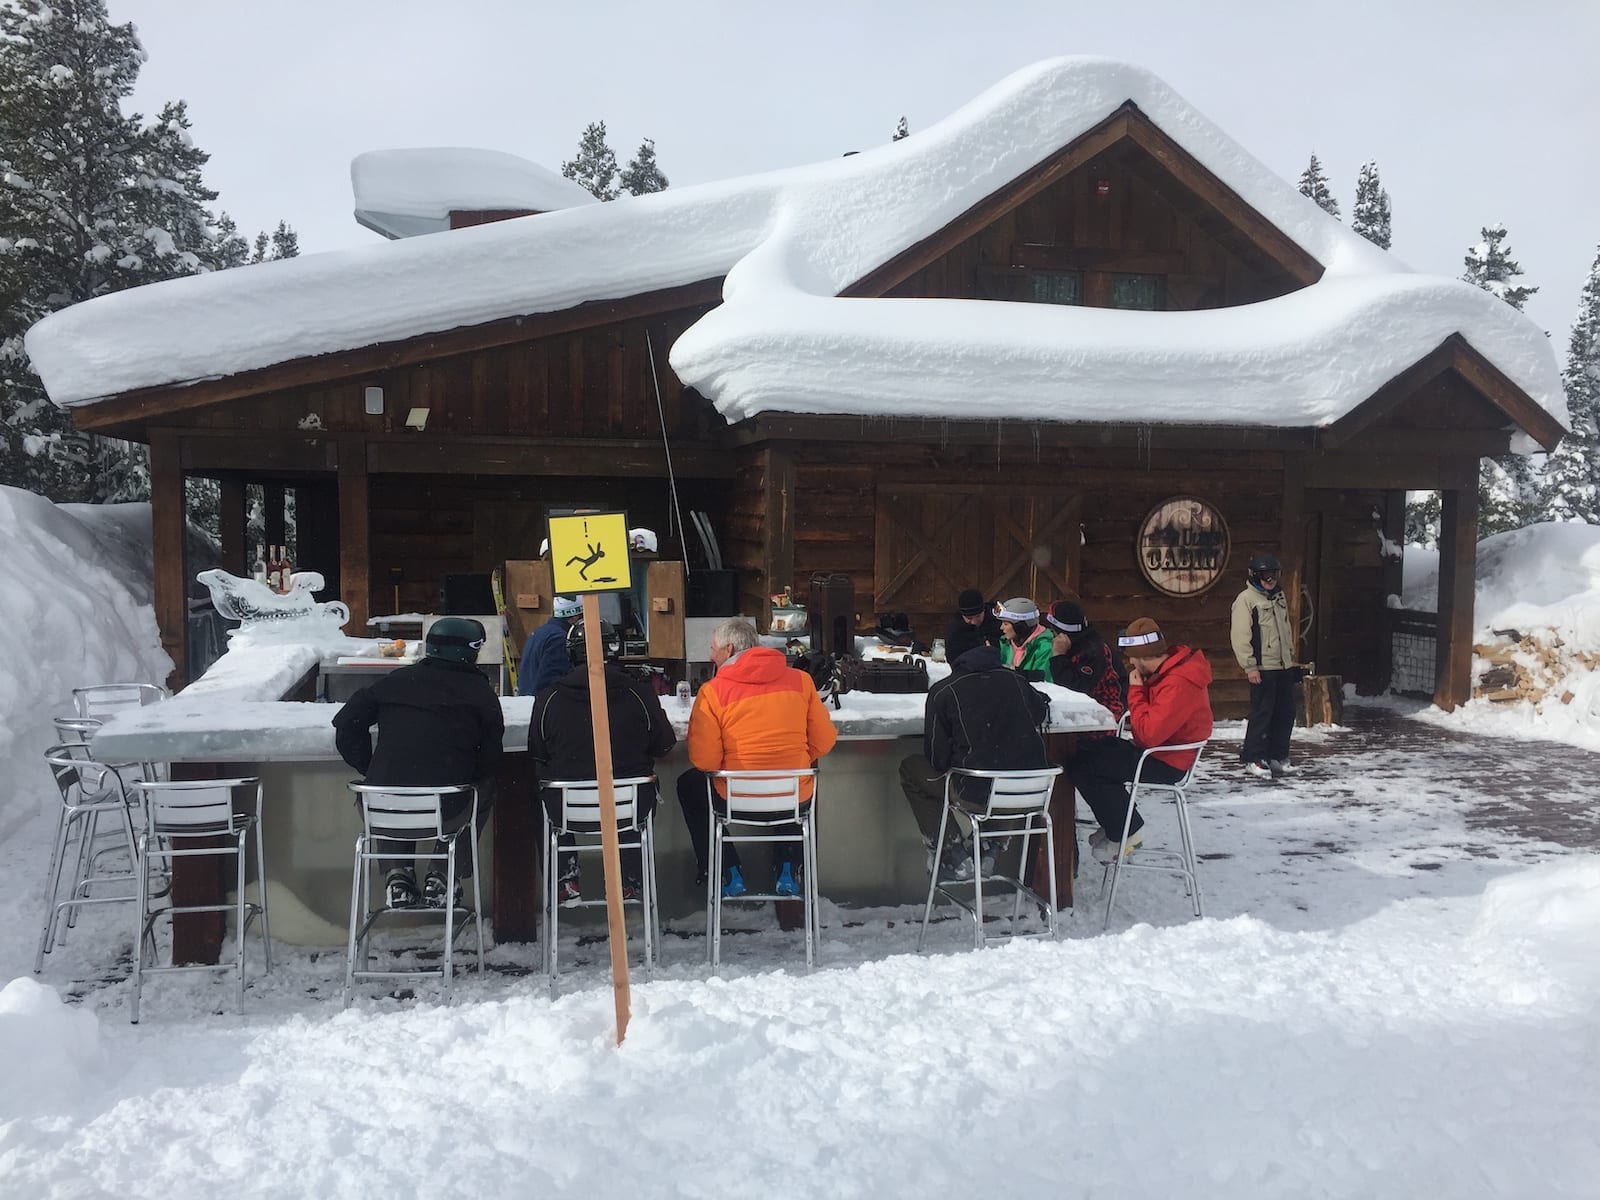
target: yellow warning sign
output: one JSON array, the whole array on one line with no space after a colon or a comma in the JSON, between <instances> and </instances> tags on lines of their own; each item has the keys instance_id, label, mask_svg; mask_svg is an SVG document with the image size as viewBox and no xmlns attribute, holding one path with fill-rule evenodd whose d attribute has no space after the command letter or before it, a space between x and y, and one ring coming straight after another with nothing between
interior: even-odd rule
<instances>
[{"instance_id":1,"label":"yellow warning sign","mask_svg":"<svg viewBox=\"0 0 1600 1200\"><path fill-rule=\"evenodd\" d=\"M554 592L568 595L628 589L631 585L627 520L625 512L602 512L549 518L550 558Z\"/></svg>"}]
</instances>

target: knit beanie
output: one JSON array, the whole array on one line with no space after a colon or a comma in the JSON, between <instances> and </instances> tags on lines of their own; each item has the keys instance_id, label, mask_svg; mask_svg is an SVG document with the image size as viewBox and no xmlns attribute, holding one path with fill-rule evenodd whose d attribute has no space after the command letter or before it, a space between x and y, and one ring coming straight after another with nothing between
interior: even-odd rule
<instances>
[{"instance_id":1,"label":"knit beanie","mask_svg":"<svg viewBox=\"0 0 1600 1200\"><path fill-rule=\"evenodd\" d=\"M958 613L963 616L972 616L981 613L985 606L984 598L976 588L969 588L960 592L957 599L957 605Z\"/></svg>"},{"instance_id":2,"label":"knit beanie","mask_svg":"<svg viewBox=\"0 0 1600 1200\"><path fill-rule=\"evenodd\" d=\"M1073 600L1059 600L1053 604L1045 619L1046 623L1054 629L1069 634L1077 634L1083 632L1087 624L1085 615L1081 605Z\"/></svg>"},{"instance_id":3,"label":"knit beanie","mask_svg":"<svg viewBox=\"0 0 1600 1200\"><path fill-rule=\"evenodd\" d=\"M1169 647L1160 628L1154 620L1142 617L1133 621L1118 638L1118 644L1124 654L1131 657L1148 658L1161 657L1169 653Z\"/></svg>"}]
</instances>

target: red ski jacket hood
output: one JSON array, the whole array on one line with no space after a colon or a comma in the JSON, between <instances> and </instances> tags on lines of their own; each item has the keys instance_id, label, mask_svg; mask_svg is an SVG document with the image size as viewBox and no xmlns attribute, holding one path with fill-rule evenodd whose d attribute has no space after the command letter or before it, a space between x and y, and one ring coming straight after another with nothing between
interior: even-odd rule
<instances>
[{"instance_id":1,"label":"red ski jacket hood","mask_svg":"<svg viewBox=\"0 0 1600 1200\"><path fill-rule=\"evenodd\" d=\"M1213 719L1208 690L1213 675L1202 651L1183 645L1175 645L1159 670L1142 684L1130 686L1128 704L1131 726L1136 744L1144 748L1205 741L1213 731ZM1156 754L1152 756L1180 770L1186 770L1195 759L1195 751Z\"/></svg>"}]
</instances>

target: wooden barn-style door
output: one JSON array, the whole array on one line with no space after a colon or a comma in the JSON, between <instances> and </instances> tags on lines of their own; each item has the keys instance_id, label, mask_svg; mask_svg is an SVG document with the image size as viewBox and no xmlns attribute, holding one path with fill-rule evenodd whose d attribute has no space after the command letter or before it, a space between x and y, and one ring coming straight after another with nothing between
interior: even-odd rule
<instances>
[{"instance_id":1,"label":"wooden barn-style door","mask_svg":"<svg viewBox=\"0 0 1600 1200\"><path fill-rule=\"evenodd\" d=\"M874 569L874 612L906 612L919 636L926 642L941 634L961 590L975 586L989 600L1028 595L1042 606L1078 591L1083 501L1081 493L1054 488L995 485L884 483L877 488Z\"/></svg>"}]
</instances>

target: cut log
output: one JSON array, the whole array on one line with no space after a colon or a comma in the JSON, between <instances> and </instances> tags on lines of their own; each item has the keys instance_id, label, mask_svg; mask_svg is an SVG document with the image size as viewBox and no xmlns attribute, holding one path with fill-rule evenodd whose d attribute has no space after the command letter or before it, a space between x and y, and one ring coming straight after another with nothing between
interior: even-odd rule
<instances>
[{"instance_id":1,"label":"cut log","mask_svg":"<svg viewBox=\"0 0 1600 1200\"><path fill-rule=\"evenodd\" d=\"M1331 675L1318 675L1304 679L1300 717L1302 726L1327 725L1338 725L1342 719L1343 676Z\"/></svg>"}]
</instances>

